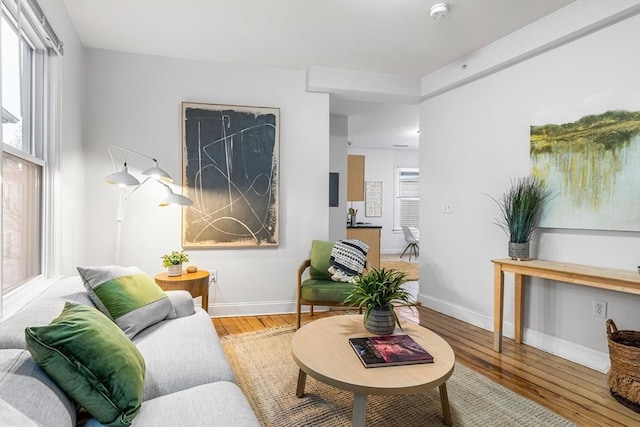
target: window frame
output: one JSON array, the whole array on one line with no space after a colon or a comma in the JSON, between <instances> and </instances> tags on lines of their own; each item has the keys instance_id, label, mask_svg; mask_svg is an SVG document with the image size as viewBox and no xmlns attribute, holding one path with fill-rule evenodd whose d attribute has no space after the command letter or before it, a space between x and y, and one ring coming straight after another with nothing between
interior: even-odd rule
<instances>
[{"instance_id":1,"label":"window frame","mask_svg":"<svg viewBox=\"0 0 640 427\"><path fill-rule=\"evenodd\" d=\"M417 196L413 197L405 196L401 195L401 176L402 172L416 172L418 175L417 181L419 186L420 180L420 167L413 167L396 165L394 173L394 207L393 230L396 233L402 233L401 222L402 215L401 214L401 202L404 200L409 200L418 202L418 210L420 198L418 190ZM415 225L411 225L411 227L419 228L419 224ZM419 210L418 212L418 218L419 216Z\"/></svg>"},{"instance_id":2,"label":"window frame","mask_svg":"<svg viewBox=\"0 0 640 427\"><path fill-rule=\"evenodd\" d=\"M2 17L12 29L16 36L31 49L31 53L28 64L31 85L24 85L20 90L20 95L22 100L26 100L21 107L24 111L28 109L28 114L23 114L21 118L23 122L22 131L22 148L18 150L31 154L38 155L35 151L34 134L34 125L36 121L34 117L35 111L35 101L34 96L36 92L36 86L38 65L36 59L38 50L33 40L33 34L29 34L28 28L18 25L16 17L11 12L2 1ZM26 130L28 130L27 138L29 146L25 148L24 143ZM0 22L0 29L3 25L2 20ZM23 52L23 60L27 55ZM4 143L4 135L2 140Z\"/></svg>"},{"instance_id":3,"label":"window frame","mask_svg":"<svg viewBox=\"0 0 640 427\"><path fill-rule=\"evenodd\" d=\"M58 57L63 54L63 45L53 30L36 0L2 0L1 12L12 25L16 25L22 40L34 49L31 66L31 139L28 152L3 143L3 152L14 156L38 166L41 170L39 250L40 274L7 292L0 287L0 319L10 316L49 286L60 278L60 210L59 193L60 111L61 107L60 92L61 77L60 70L61 63ZM2 91L2 84L0 80L0 102ZM4 140L0 127L0 139ZM4 195L0 186L0 196ZM2 272L2 265L0 265L0 277ZM0 221L0 232L3 225Z\"/></svg>"}]
</instances>

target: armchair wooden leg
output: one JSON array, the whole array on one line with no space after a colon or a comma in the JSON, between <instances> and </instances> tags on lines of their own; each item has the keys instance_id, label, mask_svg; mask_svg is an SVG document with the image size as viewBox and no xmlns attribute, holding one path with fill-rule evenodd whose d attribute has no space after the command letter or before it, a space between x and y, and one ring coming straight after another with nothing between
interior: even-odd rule
<instances>
[{"instance_id":1,"label":"armchair wooden leg","mask_svg":"<svg viewBox=\"0 0 640 427\"><path fill-rule=\"evenodd\" d=\"M314 314L314 307L312 304L310 307L310 315L313 316Z\"/></svg>"}]
</instances>

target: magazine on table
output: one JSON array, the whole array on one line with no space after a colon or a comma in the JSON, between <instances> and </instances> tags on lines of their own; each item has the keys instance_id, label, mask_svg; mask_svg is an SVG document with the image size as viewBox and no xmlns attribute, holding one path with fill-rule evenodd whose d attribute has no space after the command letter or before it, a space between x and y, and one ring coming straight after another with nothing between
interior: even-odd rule
<instances>
[{"instance_id":1,"label":"magazine on table","mask_svg":"<svg viewBox=\"0 0 640 427\"><path fill-rule=\"evenodd\" d=\"M349 338L349 342L363 364L366 368L414 364L433 363L433 356L422 348L412 337L406 335L395 335L363 337Z\"/></svg>"}]
</instances>

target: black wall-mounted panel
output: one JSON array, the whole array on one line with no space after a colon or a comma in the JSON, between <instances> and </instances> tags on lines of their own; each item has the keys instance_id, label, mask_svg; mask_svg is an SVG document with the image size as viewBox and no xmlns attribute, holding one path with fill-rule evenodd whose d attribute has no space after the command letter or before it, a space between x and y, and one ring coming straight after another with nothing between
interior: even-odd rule
<instances>
[{"instance_id":1,"label":"black wall-mounted panel","mask_svg":"<svg viewBox=\"0 0 640 427\"><path fill-rule=\"evenodd\" d=\"M329 172L329 207L339 207L339 173Z\"/></svg>"}]
</instances>

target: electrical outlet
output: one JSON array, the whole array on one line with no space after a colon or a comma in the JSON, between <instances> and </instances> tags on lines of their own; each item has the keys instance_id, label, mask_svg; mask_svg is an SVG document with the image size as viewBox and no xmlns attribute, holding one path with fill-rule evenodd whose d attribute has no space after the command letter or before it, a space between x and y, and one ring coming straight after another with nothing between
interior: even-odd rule
<instances>
[{"instance_id":1,"label":"electrical outlet","mask_svg":"<svg viewBox=\"0 0 640 427\"><path fill-rule=\"evenodd\" d=\"M453 207L452 202L445 202L443 205L443 213L452 213L453 211Z\"/></svg>"},{"instance_id":2,"label":"electrical outlet","mask_svg":"<svg viewBox=\"0 0 640 427\"><path fill-rule=\"evenodd\" d=\"M607 314L607 302L598 300L593 300L592 312L593 316L597 317L606 318Z\"/></svg>"},{"instance_id":3,"label":"electrical outlet","mask_svg":"<svg viewBox=\"0 0 640 427\"><path fill-rule=\"evenodd\" d=\"M210 282L217 282L218 278L217 274L217 270L211 270L209 271L210 275Z\"/></svg>"}]
</instances>

